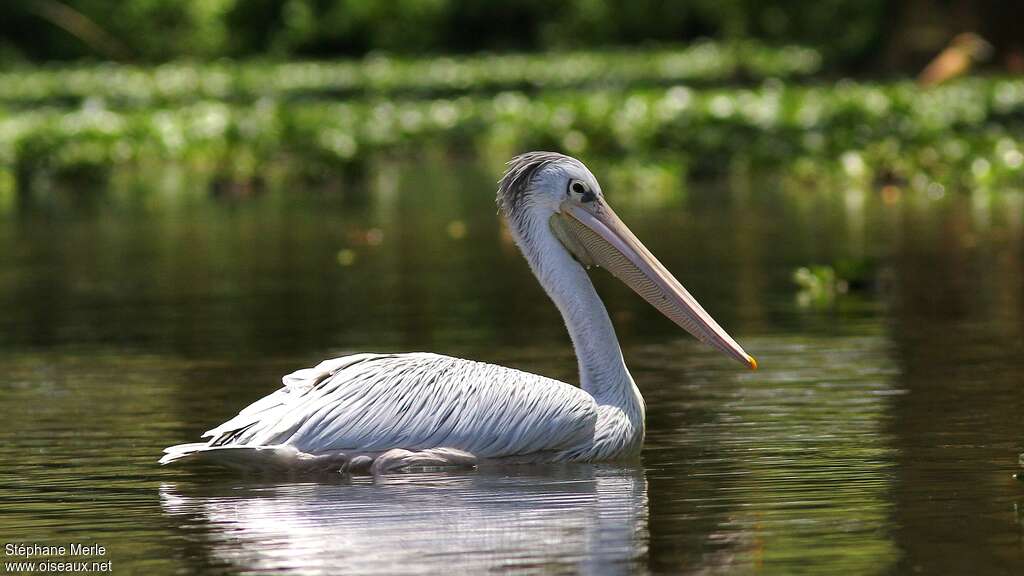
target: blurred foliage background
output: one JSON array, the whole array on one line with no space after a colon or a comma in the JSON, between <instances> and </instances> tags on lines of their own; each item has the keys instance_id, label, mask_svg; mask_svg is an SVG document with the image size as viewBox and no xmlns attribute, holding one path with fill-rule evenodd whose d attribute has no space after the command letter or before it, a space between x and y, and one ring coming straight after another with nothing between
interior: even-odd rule
<instances>
[{"instance_id":1,"label":"blurred foliage background","mask_svg":"<svg viewBox=\"0 0 1024 576\"><path fill-rule=\"evenodd\" d=\"M1013 2L994 0L824 0L809 3L798 0L689 0L568 0L558 3L541 0L137 0L13 0L0 6L0 61L25 62L111 59L138 62L163 62L185 58L309 58L356 57L375 52L412 55L490 51L539 51L686 42L705 37L726 41L754 39L769 43L799 44L820 50L829 64L843 71L916 65L939 49L957 32L973 30L1001 47L1020 49Z\"/></svg>"},{"instance_id":2,"label":"blurred foliage background","mask_svg":"<svg viewBox=\"0 0 1024 576\"><path fill-rule=\"evenodd\" d=\"M273 170L317 181L366 174L368 164L381 155L414 154L428 148L481 155L493 162L526 148L550 148L591 158L628 158L666 180L778 168L795 180L830 178L866 186L922 189L1020 186L1024 173L1024 48L1014 27L1015 3L992 0L823 0L819 2L732 0L569 0L564 2L461 0L21 0L0 6L0 198L70 180L109 181L114 171L150 172L171 163L241 190L257 189Z\"/></svg>"},{"instance_id":3,"label":"blurred foliage background","mask_svg":"<svg viewBox=\"0 0 1024 576\"><path fill-rule=\"evenodd\" d=\"M825 0L813 3L785 0L766 2L744 0L675 2L660 0L570 0L558 3L541 0L502 1L476 0L197 0L24 0L5 3L0 29L4 59L33 61L108 58L155 62L184 58L249 57L310 57L359 56L376 51L406 54L494 51L530 51L683 41L701 37L732 39L752 38L820 47L841 63L860 62L879 49L891 11L882 0Z\"/></svg>"}]
</instances>

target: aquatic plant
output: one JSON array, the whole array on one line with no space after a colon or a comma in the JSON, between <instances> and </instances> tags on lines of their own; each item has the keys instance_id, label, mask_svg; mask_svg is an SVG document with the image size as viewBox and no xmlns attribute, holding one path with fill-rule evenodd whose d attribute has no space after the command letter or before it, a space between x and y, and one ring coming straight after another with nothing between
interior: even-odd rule
<instances>
[{"instance_id":1,"label":"aquatic plant","mask_svg":"<svg viewBox=\"0 0 1024 576\"><path fill-rule=\"evenodd\" d=\"M0 109L0 170L12 171L23 185L35 174L101 170L141 161L184 162L192 166L223 167L243 176L283 161L315 174L357 167L375 154L418 152L426 148L467 149L500 157L525 148L549 148L590 157L632 155L671 158L692 174L721 172L737 166L783 168L795 179L833 178L940 193L949 187L1020 185L1024 170L1024 79L969 79L925 91L908 82L882 84L845 81L829 86L792 86L770 80L755 87L696 89L684 86L640 90L546 91L534 96L515 90L488 96L404 100L369 98L340 102L261 100L245 104L203 100L172 107L113 109L94 101L77 108Z\"/></svg>"},{"instance_id":2,"label":"aquatic plant","mask_svg":"<svg viewBox=\"0 0 1024 576\"><path fill-rule=\"evenodd\" d=\"M747 41L725 44L702 42L688 46L640 50L582 51L547 54L517 54L412 59L374 56L359 60L330 61L173 63L149 67L117 64L19 69L0 72L0 103L32 107L40 104L75 105L88 100L101 100L110 107L164 105L208 99L248 102L263 98L286 99L331 98L376 95L436 96L511 90L534 90L580 88L638 87L684 82L707 83L741 79L790 78L818 73L821 65L820 55L812 49L793 46L774 48Z\"/></svg>"}]
</instances>

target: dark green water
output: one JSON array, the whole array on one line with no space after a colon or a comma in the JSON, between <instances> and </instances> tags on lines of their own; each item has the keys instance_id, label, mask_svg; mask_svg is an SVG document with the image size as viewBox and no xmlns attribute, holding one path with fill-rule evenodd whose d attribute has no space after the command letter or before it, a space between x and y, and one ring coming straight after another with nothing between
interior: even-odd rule
<instances>
[{"instance_id":1,"label":"dark green water","mask_svg":"<svg viewBox=\"0 0 1024 576\"><path fill-rule=\"evenodd\" d=\"M1024 484L1013 478L1024 436L1024 197L1011 193L948 194L932 198L906 193L886 204L875 191L788 190L773 179L699 185L637 200L632 189L604 189L623 219L763 366L751 374L695 342L600 270L593 274L617 325L626 359L648 405L648 435L641 467L570 466L473 473L340 478L333 482L279 482L156 466L162 447L191 439L276 387L282 374L349 351L433 351L498 362L573 382L575 363L561 321L498 224L492 201L497 167L426 162L377 168L361 188L342 193L275 186L248 200L210 198L187 174L165 176L141 189L75 190L7 204L0 216L0 544L102 544L115 573L477 573L486 571L824 574L1019 574L1024 572ZM801 296L790 280L794 267L847 259L873 262L867 289L829 299Z\"/></svg>"}]
</instances>

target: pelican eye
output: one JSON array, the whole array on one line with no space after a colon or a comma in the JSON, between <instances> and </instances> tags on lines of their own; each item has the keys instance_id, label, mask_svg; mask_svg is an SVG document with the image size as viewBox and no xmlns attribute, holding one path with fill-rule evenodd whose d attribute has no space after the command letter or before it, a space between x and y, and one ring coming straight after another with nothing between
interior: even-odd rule
<instances>
[{"instance_id":1,"label":"pelican eye","mask_svg":"<svg viewBox=\"0 0 1024 576\"><path fill-rule=\"evenodd\" d=\"M573 180L569 186L570 192L580 195L580 201L586 203L593 202L596 198L595 193L589 190L585 184L578 180Z\"/></svg>"}]
</instances>

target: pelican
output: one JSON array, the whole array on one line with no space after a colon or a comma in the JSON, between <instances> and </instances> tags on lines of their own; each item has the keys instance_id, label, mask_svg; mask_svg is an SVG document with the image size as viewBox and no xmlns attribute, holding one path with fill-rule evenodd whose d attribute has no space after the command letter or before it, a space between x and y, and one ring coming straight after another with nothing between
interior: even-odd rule
<instances>
[{"instance_id":1,"label":"pelican","mask_svg":"<svg viewBox=\"0 0 1024 576\"><path fill-rule=\"evenodd\" d=\"M159 463L194 461L247 470L326 471L383 473L423 468L475 466L485 462L596 462L637 458L645 435L645 403L627 368L609 316L586 272L592 266L604 267L688 333L754 370L757 365L632 233L609 206L594 175L578 159L552 152L528 152L512 159L498 185L497 204L532 271L562 315L577 355L580 387L502 366L427 353L348 355L284 376L283 387L243 409L238 415L202 435L208 441L168 447Z\"/></svg>"}]
</instances>

